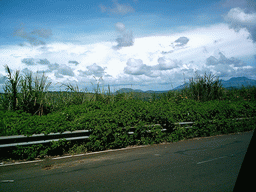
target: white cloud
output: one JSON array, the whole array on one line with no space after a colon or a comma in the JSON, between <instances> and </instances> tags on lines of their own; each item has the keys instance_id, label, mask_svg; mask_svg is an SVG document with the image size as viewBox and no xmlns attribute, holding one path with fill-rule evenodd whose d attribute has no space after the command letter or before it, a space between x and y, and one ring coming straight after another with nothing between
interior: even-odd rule
<instances>
[{"instance_id":1,"label":"white cloud","mask_svg":"<svg viewBox=\"0 0 256 192\"><path fill-rule=\"evenodd\" d=\"M114 87L129 85L146 90L166 90L183 83L185 78L193 77L196 70L202 72L207 71L227 77L244 73L252 78L256 78L254 73L256 67L246 62L246 58L250 57L254 57L256 50L255 44L248 38L249 34L247 30L242 29L237 32L230 30L228 24L219 24L206 27L202 27L180 33L172 33L167 36L153 36L138 38L134 42L133 46L123 47L114 51L115 42L104 42L92 44L54 43L45 45L46 49L40 49L40 46L36 47L4 46L0 46L0 63L9 65L11 69L17 69L22 70L26 68L34 72L39 71L43 71L47 72L47 76L53 81L53 85L58 81L64 82L68 81L77 81L80 85L88 84L94 80L92 76L99 77L103 77L105 85L109 84ZM176 46L177 42L174 42L181 37L185 37L190 40L184 46ZM119 23L116 27L121 31L126 31L125 26ZM0 65L0 73L5 74L4 67Z\"/></svg>"},{"instance_id":2,"label":"white cloud","mask_svg":"<svg viewBox=\"0 0 256 192\"><path fill-rule=\"evenodd\" d=\"M48 67L50 71L53 71L58 69L59 68L59 64L55 63L53 64L49 64Z\"/></svg>"},{"instance_id":3,"label":"white cloud","mask_svg":"<svg viewBox=\"0 0 256 192\"><path fill-rule=\"evenodd\" d=\"M118 3L118 0L113 0L113 6L111 7L107 7L101 4L100 6L99 6L102 12L106 12L115 14L124 15L130 13L135 12L134 8L128 4L122 4Z\"/></svg>"},{"instance_id":4,"label":"white cloud","mask_svg":"<svg viewBox=\"0 0 256 192\"><path fill-rule=\"evenodd\" d=\"M74 73L72 69L70 69L72 68L64 64L61 64L56 73L61 75L74 76Z\"/></svg>"},{"instance_id":5,"label":"white cloud","mask_svg":"<svg viewBox=\"0 0 256 192\"><path fill-rule=\"evenodd\" d=\"M25 28L23 27L20 28L14 31L14 36L20 37L24 39L32 46L39 46L47 44L40 38L46 39L52 36L52 32L51 29L46 29L40 28L42 29L36 29L31 32L27 32ZM23 46L27 44L22 43L19 45Z\"/></svg>"},{"instance_id":6,"label":"white cloud","mask_svg":"<svg viewBox=\"0 0 256 192\"><path fill-rule=\"evenodd\" d=\"M51 63L46 59L41 59L36 63L43 65L49 65Z\"/></svg>"},{"instance_id":7,"label":"white cloud","mask_svg":"<svg viewBox=\"0 0 256 192\"><path fill-rule=\"evenodd\" d=\"M52 32L51 29L46 29L40 28L42 29L36 29L31 32L32 35L35 35L39 37L47 39L48 38L52 36Z\"/></svg>"},{"instance_id":8,"label":"white cloud","mask_svg":"<svg viewBox=\"0 0 256 192\"><path fill-rule=\"evenodd\" d=\"M167 59L164 57L160 57L158 60L158 64L152 67L156 70L168 70L176 68L179 66L179 62L177 60L173 60Z\"/></svg>"},{"instance_id":9,"label":"white cloud","mask_svg":"<svg viewBox=\"0 0 256 192\"><path fill-rule=\"evenodd\" d=\"M24 58L23 60L22 58L22 63L25 63L27 65L36 65L33 58Z\"/></svg>"},{"instance_id":10,"label":"white cloud","mask_svg":"<svg viewBox=\"0 0 256 192\"><path fill-rule=\"evenodd\" d=\"M54 75L57 79L62 78L63 78L65 77L57 72L55 72Z\"/></svg>"},{"instance_id":11,"label":"white cloud","mask_svg":"<svg viewBox=\"0 0 256 192\"><path fill-rule=\"evenodd\" d=\"M223 7L232 8L239 7L243 9L251 10L255 9L254 10L256 9L256 4L255 0L223 0L220 2Z\"/></svg>"},{"instance_id":12,"label":"white cloud","mask_svg":"<svg viewBox=\"0 0 256 192\"><path fill-rule=\"evenodd\" d=\"M79 75L82 76L88 76L93 75L97 77L100 77L104 76L105 70L105 68L103 68L95 63L94 64L86 67L88 69L87 71L79 70Z\"/></svg>"},{"instance_id":13,"label":"white cloud","mask_svg":"<svg viewBox=\"0 0 256 192\"><path fill-rule=\"evenodd\" d=\"M232 57L230 59L226 58L226 57L223 53L219 52L219 59L215 58L214 56L210 56L206 61L206 65L210 65L208 66L214 65L212 66L220 64L225 65L233 65L234 67L238 67L247 66L245 65L247 64L242 61L236 58Z\"/></svg>"},{"instance_id":14,"label":"white cloud","mask_svg":"<svg viewBox=\"0 0 256 192\"><path fill-rule=\"evenodd\" d=\"M80 63L76 61L69 61L68 63L74 64L77 65Z\"/></svg>"},{"instance_id":15,"label":"white cloud","mask_svg":"<svg viewBox=\"0 0 256 192\"><path fill-rule=\"evenodd\" d=\"M7 79L8 78L0 73L0 84L4 84Z\"/></svg>"},{"instance_id":16,"label":"white cloud","mask_svg":"<svg viewBox=\"0 0 256 192\"><path fill-rule=\"evenodd\" d=\"M121 33L124 32L125 32L126 29L124 24L119 22L115 24L116 30Z\"/></svg>"},{"instance_id":17,"label":"white cloud","mask_svg":"<svg viewBox=\"0 0 256 192\"><path fill-rule=\"evenodd\" d=\"M33 72L27 68L24 68L21 72L25 74L29 74Z\"/></svg>"},{"instance_id":18,"label":"white cloud","mask_svg":"<svg viewBox=\"0 0 256 192\"><path fill-rule=\"evenodd\" d=\"M175 45L177 46L183 46L187 44L189 40L187 37L181 37L176 40L174 41L179 44Z\"/></svg>"},{"instance_id":19,"label":"white cloud","mask_svg":"<svg viewBox=\"0 0 256 192\"><path fill-rule=\"evenodd\" d=\"M234 30L238 31L242 28L246 28L251 35L253 41L256 42L256 12L249 13L245 13L245 10L242 9L238 7L236 8L232 8L224 18L230 25L230 27L236 29Z\"/></svg>"},{"instance_id":20,"label":"white cloud","mask_svg":"<svg viewBox=\"0 0 256 192\"><path fill-rule=\"evenodd\" d=\"M225 18L225 19L231 23L231 25L234 25L234 27L238 27L250 25L255 25L256 23L256 13L244 13L246 12L242 9L238 7L236 8L232 8L228 13Z\"/></svg>"},{"instance_id":21,"label":"white cloud","mask_svg":"<svg viewBox=\"0 0 256 192\"><path fill-rule=\"evenodd\" d=\"M126 64L128 65L124 68L124 72L127 74L136 75L145 75L149 76L151 73L151 67L146 65L147 64L143 64L143 61L140 59L129 59Z\"/></svg>"},{"instance_id":22,"label":"white cloud","mask_svg":"<svg viewBox=\"0 0 256 192\"><path fill-rule=\"evenodd\" d=\"M126 31L125 25L122 23L116 23L116 29L119 33L119 37L116 39L117 43L117 45L113 47L116 49L119 49L123 47L128 47L133 45L134 44L134 40L132 31Z\"/></svg>"},{"instance_id":23,"label":"white cloud","mask_svg":"<svg viewBox=\"0 0 256 192\"><path fill-rule=\"evenodd\" d=\"M209 69L217 75L221 77L226 77L233 76L231 77L242 76L246 76L244 75L250 76L254 76L256 69L256 67L250 66L249 67L246 63L239 59L233 57L229 58L226 57L223 53L219 52L219 54L218 52L219 58L217 58L213 56L208 57L206 60L206 67L202 67L201 71Z\"/></svg>"}]
</instances>

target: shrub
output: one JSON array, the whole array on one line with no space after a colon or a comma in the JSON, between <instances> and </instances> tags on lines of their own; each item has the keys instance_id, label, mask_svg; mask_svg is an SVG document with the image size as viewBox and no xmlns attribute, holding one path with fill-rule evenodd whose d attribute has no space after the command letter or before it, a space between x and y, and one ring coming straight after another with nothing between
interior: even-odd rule
<instances>
[{"instance_id":1,"label":"shrub","mask_svg":"<svg viewBox=\"0 0 256 192\"><path fill-rule=\"evenodd\" d=\"M205 72L204 76L201 76L197 74L195 78L191 78L189 83L188 85L183 91L188 97L198 101L208 101L217 99L221 99L223 95L223 92L221 83L218 78L210 74L208 76Z\"/></svg>"}]
</instances>

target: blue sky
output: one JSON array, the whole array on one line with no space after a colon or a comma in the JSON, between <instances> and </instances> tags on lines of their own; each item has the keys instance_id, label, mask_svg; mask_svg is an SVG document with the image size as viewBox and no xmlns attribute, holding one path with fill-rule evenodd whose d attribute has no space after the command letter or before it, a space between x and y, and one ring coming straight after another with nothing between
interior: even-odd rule
<instances>
[{"instance_id":1,"label":"blue sky","mask_svg":"<svg viewBox=\"0 0 256 192\"><path fill-rule=\"evenodd\" d=\"M244 76L256 80L256 3L252 0L207 0L190 1L186 0L178 1L107 0L103 1L97 0L93 1L79 0L60 1L56 0L38 1L0 0L0 64L0 87L4 83L6 75L4 65L8 65L12 70L19 70L23 73L31 71L40 73L44 72L52 83L51 90L60 90L59 84L75 83L82 89L92 89L92 84L99 82L103 85L110 85L113 91L124 87L145 90L169 90L183 83L190 78L195 76L195 72L201 74L205 72L213 74L224 80L234 77Z\"/></svg>"}]
</instances>

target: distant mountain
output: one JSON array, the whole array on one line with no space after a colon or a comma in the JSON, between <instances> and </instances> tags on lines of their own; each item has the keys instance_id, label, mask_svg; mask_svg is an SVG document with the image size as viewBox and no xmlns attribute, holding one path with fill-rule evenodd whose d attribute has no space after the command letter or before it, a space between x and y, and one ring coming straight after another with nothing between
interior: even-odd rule
<instances>
[{"instance_id":1,"label":"distant mountain","mask_svg":"<svg viewBox=\"0 0 256 192\"><path fill-rule=\"evenodd\" d=\"M115 92L115 94L120 93L128 93L132 92L139 93L163 93L168 92L168 90L166 91L152 91L154 90L143 91L139 89L134 89L136 90L129 88L121 88L123 89L119 89L119 90Z\"/></svg>"},{"instance_id":2,"label":"distant mountain","mask_svg":"<svg viewBox=\"0 0 256 192\"><path fill-rule=\"evenodd\" d=\"M256 86L256 80L249 79L245 77L233 77L228 80L220 80L221 83L224 88L242 88L243 85L245 87L250 86ZM164 91L152 91L154 90L143 91L139 89L136 89L134 90L130 88L123 88L115 92L116 94L119 93L127 93L131 92L144 93L164 93L168 92L168 90ZM178 86L171 90L180 90L184 88L189 84L187 83L184 84L179 86Z\"/></svg>"},{"instance_id":3,"label":"distant mountain","mask_svg":"<svg viewBox=\"0 0 256 192\"><path fill-rule=\"evenodd\" d=\"M189 83L185 83L185 84L178 86L171 90L180 90L185 88L188 84Z\"/></svg>"},{"instance_id":4,"label":"distant mountain","mask_svg":"<svg viewBox=\"0 0 256 192\"><path fill-rule=\"evenodd\" d=\"M226 81L222 80L221 81L222 84L224 88L242 88L243 85L244 87L251 86L256 86L256 80L249 79L245 77L234 77Z\"/></svg>"},{"instance_id":5,"label":"distant mountain","mask_svg":"<svg viewBox=\"0 0 256 192\"><path fill-rule=\"evenodd\" d=\"M234 77L230 78L231 79L224 81L226 80L220 80L221 83L224 88L242 88L243 85L244 87L251 86L256 86L256 80L253 80L246 77ZM173 89L174 90L179 90L185 88L186 85L188 85L188 83L181 85Z\"/></svg>"},{"instance_id":6,"label":"distant mountain","mask_svg":"<svg viewBox=\"0 0 256 192\"><path fill-rule=\"evenodd\" d=\"M124 88L120 89L114 93L123 93L136 92L145 92L139 89L136 89L134 90L130 88Z\"/></svg>"},{"instance_id":7,"label":"distant mountain","mask_svg":"<svg viewBox=\"0 0 256 192\"><path fill-rule=\"evenodd\" d=\"M150 90L143 92L146 93L163 93L168 92L168 90L166 91L157 91Z\"/></svg>"}]
</instances>

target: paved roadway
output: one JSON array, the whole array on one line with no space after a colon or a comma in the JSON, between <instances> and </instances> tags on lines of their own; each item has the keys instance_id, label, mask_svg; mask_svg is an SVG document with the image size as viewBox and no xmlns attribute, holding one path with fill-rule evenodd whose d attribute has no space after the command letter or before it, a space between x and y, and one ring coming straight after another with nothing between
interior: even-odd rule
<instances>
[{"instance_id":1,"label":"paved roadway","mask_svg":"<svg viewBox=\"0 0 256 192\"><path fill-rule=\"evenodd\" d=\"M194 139L182 141L175 143L163 144L134 148L130 148L123 150L117 150L101 153L88 154L81 156L56 160L50 159L40 162L18 165L0 166L0 191L66 191L149 191L232 191L249 144L254 131L242 133Z\"/></svg>"}]
</instances>

